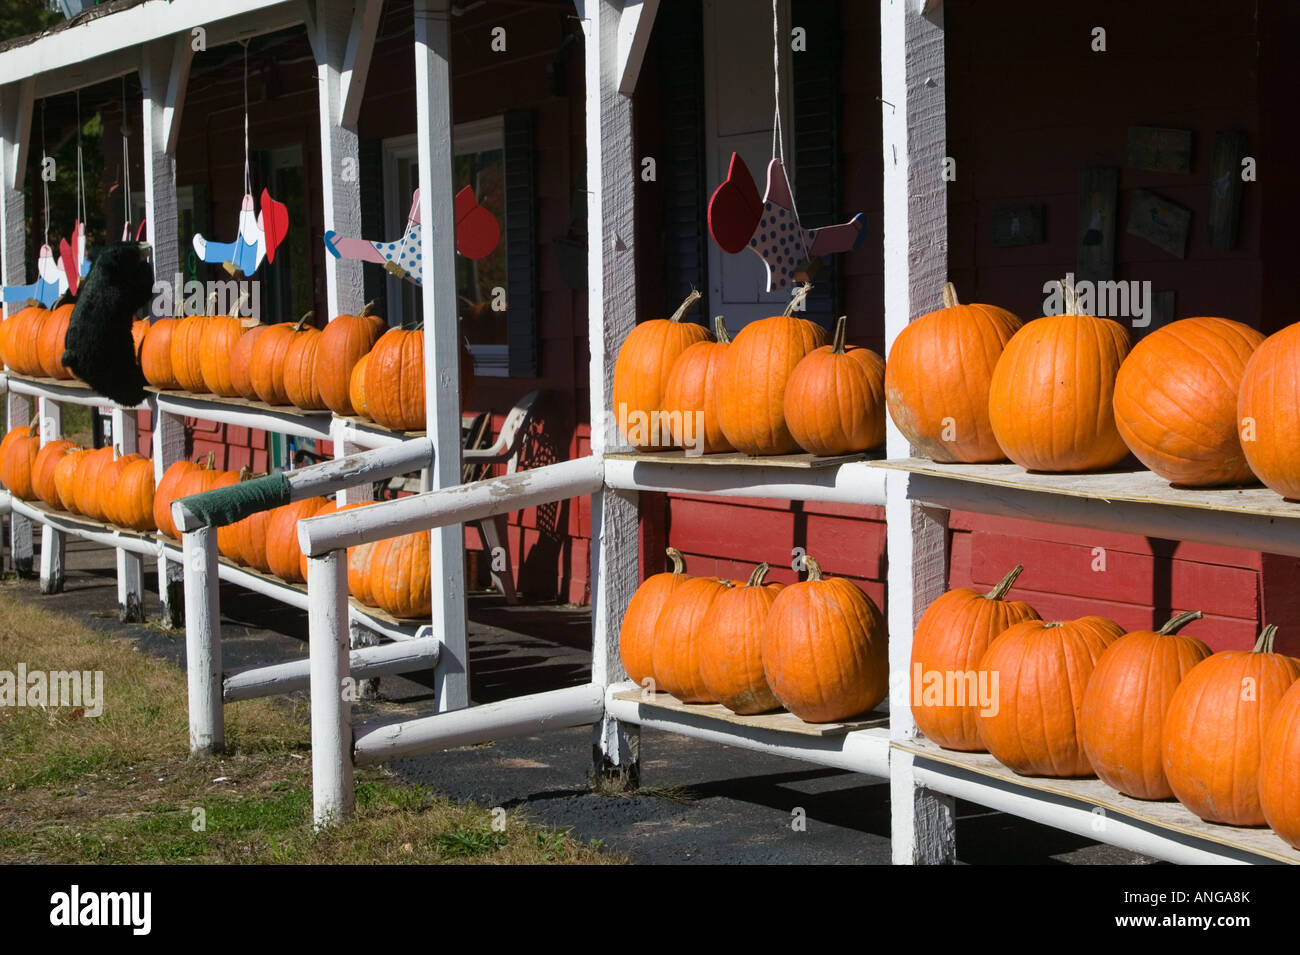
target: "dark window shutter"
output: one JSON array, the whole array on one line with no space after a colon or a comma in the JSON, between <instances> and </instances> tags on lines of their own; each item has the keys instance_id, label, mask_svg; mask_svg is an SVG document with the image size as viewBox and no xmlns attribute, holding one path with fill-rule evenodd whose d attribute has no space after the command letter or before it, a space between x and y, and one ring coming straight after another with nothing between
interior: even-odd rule
<instances>
[{"instance_id":1,"label":"dark window shutter","mask_svg":"<svg viewBox=\"0 0 1300 955\"><path fill-rule=\"evenodd\" d=\"M505 170L505 234L507 258L507 319L508 369L511 377L535 378L539 376L538 307L536 266L537 254L535 178L535 113L529 109L504 113L503 125Z\"/></svg>"},{"instance_id":2,"label":"dark window shutter","mask_svg":"<svg viewBox=\"0 0 1300 955\"><path fill-rule=\"evenodd\" d=\"M704 111L703 40L702 8L700 4L673 3L662 5L656 18L655 31L665 41L658 43L661 84L663 159L658 164L658 174L663 186L663 238L666 301L671 303L669 310L686 297L692 289L707 289L707 208Z\"/></svg>"},{"instance_id":3,"label":"dark window shutter","mask_svg":"<svg viewBox=\"0 0 1300 955\"><path fill-rule=\"evenodd\" d=\"M792 24L806 28L807 52L793 52L794 152L794 191L801 222L807 228L817 228L842 222L840 203L841 160L840 127L841 100L839 82L841 56L839 0L792 0ZM840 311L839 256L824 257L804 316L830 329Z\"/></svg>"},{"instance_id":4,"label":"dark window shutter","mask_svg":"<svg viewBox=\"0 0 1300 955\"><path fill-rule=\"evenodd\" d=\"M379 241L388 239L384 211L384 187L382 171L382 139L363 139L358 142L361 227L361 235ZM365 302L375 302L375 313L388 317L386 273L382 266L376 263L363 262L363 292Z\"/></svg>"}]
</instances>

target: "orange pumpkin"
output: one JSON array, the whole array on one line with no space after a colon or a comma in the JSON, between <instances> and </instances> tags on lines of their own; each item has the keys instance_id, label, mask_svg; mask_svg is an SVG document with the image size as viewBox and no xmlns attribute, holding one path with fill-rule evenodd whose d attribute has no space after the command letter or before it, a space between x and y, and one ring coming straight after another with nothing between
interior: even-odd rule
<instances>
[{"instance_id":1,"label":"orange pumpkin","mask_svg":"<svg viewBox=\"0 0 1300 955\"><path fill-rule=\"evenodd\" d=\"M799 447L789 429L785 415L785 392L793 371L807 354L826 343L825 331L816 323L786 314L754 321L743 328L727 349L717 381L717 407L720 426L729 443L739 451L751 455L778 455L797 451ZM802 289L792 298L791 310L806 292Z\"/></svg>"},{"instance_id":2,"label":"orange pumpkin","mask_svg":"<svg viewBox=\"0 0 1300 955\"><path fill-rule=\"evenodd\" d=\"M270 573L270 566L267 556L267 534L273 509L256 512L230 526L230 558L264 573Z\"/></svg>"},{"instance_id":3,"label":"orange pumpkin","mask_svg":"<svg viewBox=\"0 0 1300 955\"><path fill-rule=\"evenodd\" d=\"M725 437L718 421L716 383L722 360L730 343L730 338L721 315L714 318L716 341L699 341L686 347L673 364L665 385L663 403L667 414L673 446L690 447L704 453L735 451ZM703 427L695 426L698 420Z\"/></svg>"},{"instance_id":4,"label":"orange pumpkin","mask_svg":"<svg viewBox=\"0 0 1300 955\"><path fill-rule=\"evenodd\" d=\"M1211 654L1209 647L1194 637L1178 633L1181 627L1202 616L1198 610L1177 615L1157 631L1135 631L1122 636L1103 652L1085 690L1080 717L1081 738L1091 767L1106 784L1127 795L1141 799L1166 799L1173 795L1162 765L1162 731L1166 713L1175 690L1189 670Z\"/></svg>"},{"instance_id":5,"label":"orange pumpkin","mask_svg":"<svg viewBox=\"0 0 1300 955\"><path fill-rule=\"evenodd\" d=\"M315 366L322 333L319 329L306 325L295 334L286 351L284 366L284 390L290 403L303 410L318 410L326 407L316 379Z\"/></svg>"},{"instance_id":6,"label":"orange pumpkin","mask_svg":"<svg viewBox=\"0 0 1300 955\"><path fill-rule=\"evenodd\" d=\"M348 563L348 581L349 593L361 603L376 607L375 598L370 589L369 580L370 559L375 549L381 542L368 542L349 548Z\"/></svg>"},{"instance_id":7,"label":"orange pumpkin","mask_svg":"<svg viewBox=\"0 0 1300 955\"><path fill-rule=\"evenodd\" d=\"M424 332L393 328L379 338L366 359L364 391L368 416L383 427L399 430L419 430L425 428L425 390L423 356Z\"/></svg>"},{"instance_id":8,"label":"orange pumpkin","mask_svg":"<svg viewBox=\"0 0 1300 955\"><path fill-rule=\"evenodd\" d=\"M1278 705L1268 727L1261 752L1259 780L1259 797L1261 810L1268 824L1278 836L1295 848L1300 849L1300 786L1296 785L1300 777L1300 679L1286 693Z\"/></svg>"},{"instance_id":9,"label":"orange pumpkin","mask_svg":"<svg viewBox=\"0 0 1300 955\"><path fill-rule=\"evenodd\" d=\"M37 353L42 372L47 377L57 379L69 379L73 377L72 372L63 365L62 358L65 351L65 340L74 306L73 302L59 306L50 311L40 328Z\"/></svg>"},{"instance_id":10,"label":"orange pumpkin","mask_svg":"<svg viewBox=\"0 0 1300 955\"><path fill-rule=\"evenodd\" d=\"M202 368L202 349L203 335L210 320L208 316L195 314L179 319L172 331L169 349L172 373L181 389L193 393L203 393L207 391Z\"/></svg>"},{"instance_id":11,"label":"orange pumpkin","mask_svg":"<svg viewBox=\"0 0 1300 955\"><path fill-rule=\"evenodd\" d=\"M217 544L219 554L233 560L240 560L238 522L217 527ZM225 471L214 487L226 486L248 480L251 476L251 469L245 465L238 471Z\"/></svg>"},{"instance_id":12,"label":"orange pumpkin","mask_svg":"<svg viewBox=\"0 0 1300 955\"><path fill-rule=\"evenodd\" d=\"M155 387L162 389L180 389L180 384L172 370L171 347L172 339L179 320L174 318L161 318L151 324L145 335L139 351L139 358L142 371L147 381Z\"/></svg>"},{"instance_id":13,"label":"orange pumpkin","mask_svg":"<svg viewBox=\"0 0 1300 955\"><path fill-rule=\"evenodd\" d=\"M1040 616L1028 603L1004 599L1024 567L1018 564L986 595L969 588L956 588L941 595L929 605L918 623L913 638L909 683L912 688L911 708L915 722L924 735L945 748L961 751L982 751L975 715L980 707L978 667L993 640L1012 625L1027 620L1038 620ZM976 685L969 683L973 675Z\"/></svg>"},{"instance_id":14,"label":"orange pumpkin","mask_svg":"<svg viewBox=\"0 0 1300 955\"><path fill-rule=\"evenodd\" d=\"M1252 482L1254 477L1247 462L1238 431L1237 398L1245 367L1265 336L1242 323L1215 317L1186 318L1159 329L1138 343L1120 367L1116 380L1113 404L1116 425L1127 446L1144 465L1170 483L1191 486L1208 486Z\"/></svg>"},{"instance_id":15,"label":"orange pumpkin","mask_svg":"<svg viewBox=\"0 0 1300 955\"><path fill-rule=\"evenodd\" d=\"M166 536L176 540L181 539L171 515L171 503L178 498L177 492L182 479L192 472L201 469L200 464L186 460L177 460L167 467L155 490L153 508L153 518L157 529ZM213 456L209 453L207 467L211 467Z\"/></svg>"},{"instance_id":16,"label":"orange pumpkin","mask_svg":"<svg viewBox=\"0 0 1300 955\"><path fill-rule=\"evenodd\" d=\"M230 362L231 384L238 395L249 400L258 400L258 394L252 382L251 373L252 354L258 340L269 326L257 324L245 329L231 352Z\"/></svg>"},{"instance_id":17,"label":"orange pumpkin","mask_svg":"<svg viewBox=\"0 0 1300 955\"><path fill-rule=\"evenodd\" d=\"M335 499L329 499L327 503L321 507L310 516L315 517L363 506L369 502L357 502L346 504L340 508ZM308 563L307 554L302 553L300 548L299 561L299 573L303 581L307 581ZM348 548L349 557L355 548Z\"/></svg>"},{"instance_id":18,"label":"orange pumpkin","mask_svg":"<svg viewBox=\"0 0 1300 955\"><path fill-rule=\"evenodd\" d=\"M124 527L119 509L119 491L123 471L130 463L146 461L138 452L116 456L102 467L97 478L99 485L95 498L99 509L98 517L107 523ZM152 475L149 488L152 492Z\"/></svg>"},{"instance_id":19,"label":"orange pumpkin","mask_svg":"<svg viewBox=\"0 0 1300 955\"><path fill-rule=\"evenodd\" d=\"M656 621L653 651L653 671L657 690L668 693L685 703L713 702L714 698L706 687L700 671L701 648L705 621L716 598L732 584L726 581L705 577L695 577L687 580L674 589L668 597Z\"/></svg>"},{"instance_id":20,"label":"orange pumpkin","mask_svg":"<svg viewBox=\"0 0 1300 955\"><path fill-rule=\"evenodd\" d=\"M47 443L39 449L32 466L32 483L34 495L47 505L60 510L61 504L55 482L55 471L61 459L70 452L79 449L75 442L64 440L56 440Z\"/></svg>"},{"instance_id":21,"label":"orange pumpkin","mask_svg":"<svg viewBox=\"0 0 1300 955\"><path fill-rule=\"evenodd\" d=\"M150 327L150 323L148 319L137 319L132 322L132 352L136 357L137 365L139 362L139 358L141 350L143 346L143 341Z\"/></svg>"},{"instance_id":22,"label":"orange pumpkin","mask_svg":"<svg viewBox=\"0 0 1300 955\"><path fill-rule=\"evenodd\" d=\"M14 497L24 500L34 500L36 496L33 487L33 467L40 447L39 422L33 422L29 425L12 429L6 437L4 445L0 452L0 481Z\"/></svg>"},{"instance_id":23,"label":"orange pumpkin","mask_svg":"<svg viewBox=\"0 0 1300 955\"><path fill-rule=\"evenodd\" d=\"M986 304L961 305L953 283L944 283L942 308L912 320L894 340L885 369L885 394L891 418L917 452L935 461L976 463L1002 461L1006 457L995 439L989 417L989 392L994 369L1008 341L1022 326L1021 320L1009 311Z\"/></svg>"},{"instance_id":24,"label":"orange pumpkin","mask_svg":"<svg viewBox=\"0 0 1300 955\"><path fill-rule=\"evenodd\" d=\"M32 304L16 313L6 324L9 330L6 336L6 360L10 367L20 375L39 377L45 374L39 357L38 346L42 328L50 312L39 304Z\"/></svg>"},{"instance_id":25,"label":"orange pumpkin","mask_svg":"<svg viewBox=\"0 0 1300 955\"><path fill-rule=\"evenodd\" d=\"M1266 625L1252 651L1221 651L1203 660L1188 672L1171 697L1163 726L1162 753L1164 771L1174 795L1189 810L1209 822L1258 827L1267 821L1260 804L1259 781L1264 737L1285 693L1300 677L1300 661L1272 650L1277 626Z\"/></svg>"},{"instance_id":26,"label":"orange pumpkin","mask_svg":"<svg viewBox=\"0 0 1300 955\"><path fill-rule=\"evenodd\" d=\"M668 446L656 440L669 432L661 430L661 417L666 409L666 393L671 371L679 358L691 345L709 340L712 336L704 326L681 320L701 297L698 291L693 290L669 319L654 319L639 323L629 332L618 353L612 386L613 411L624 439L638 450L658 450ZM373 392L368 390L373 401Z\"/></svg>"},{"instance_id":27,"label":"orange pumpkin","mask_svg":"<svg viewBox=\"0 0 1300 955\"><path fill-rule=\"evenodd\" d=\"M1236 410L1242 448L1250 468L1266 486L1286 498L1300 499L1300 444L1295 439L1300 422L1300 374L1296 360L1300 353L1300 322L1286 327L1267 338L1256 350L1247 365L1241 380Z\"/></svg>"},{"instance_id":28,"label":"orange pumpkin","mask_svg":"<svg viewBox=\"0 0 1300 955\"><path fill-rule=\"evenodd\" d=\"M235 387L232 379L231 356L243 333L242 320L233 316L211 316L204 324L200 340L200 369L205 389L214 394L227 397L237 396L239 392Z\"/></svg>"},{"instance_id":29,"label":"orange pumpkin","mask_svg":"<svg viewBox=\"0 0 1300 955\"><path fill-rule=\"evenodd\" d=\"M365 393L365 377L369 356L368 352L357 361L350 376L349 389L349 401L355 415L363 417L369 417L369 411Z\"/></svg>"},{"instance_id":30,"label":"orange pumpkin","mask_svg":"<svg viewBox=\"0 0 1300 955\"><path fill-rule=\"evenodd\" d=\"M56 461L53 478L57 500L50 502L51 506L74 514L78 514L75 496L77 473L84 458L94 452L88 449L79 448L67 452Z\"/></svg>"},{"instance_id":31,"label":"orange pumpkin","mask_svg":"<svg viewBox=\"0 0 1300 955\"><path fill-rule=\"evenodd\" d=\"M370 556L368 571L368 591L374 605L399 618L416 618L429 616L432 612L431 589L430 538L428 532L418 532L380 542Z\"/></svg>"},{"instance_id":32,"label":"orange pumpkin","mask_svg":"<svg viewBox=\"0 0 1300 955\"><path fill-rule=\"evenodd\" d=\"M807 579L784 588L772 604L762 635L762 658L768 685L787 710L808 723L834 722L871 710L885 699L888 689L887 626L877 606L858 586L843 578L823 578L818 561L806 555Z\"/></svg>"},{"instance_id":33,"label":"orange pumpkin","mask_svg":"<svg viewBox=\"0 0 1300 955\"><path fill-rule=\"evenodd\" d=\"M301 550L298 542L297 527L298 521L311 516L329 502L323 497L313 497L289 503L273 509L267 526L266 551L269 572L289 582L304 582L305 578L300 571Z\"/></svg>"},{"instance_id":34,"label":"orange pumpkin","mask_svg":"<svg viewBox=\"0 0 1300 955\"><path fill-rule=\"evenodd\" d=\"M686 574L683 555L677 549L669 547L667 553L672 565L671 571L650 576L637 589L630 600L620 628L619 639L620 657L629 680L641 686L645 680L655 678L653 658L656 635L656 623L665 603L676 590L691 577Z\"/></svg>"},{"instance_id":35,"label":"orange pumpkin","mask_svg":"<svg viewBox=\"0 0 1300 955\"><path fill-rule=\"evenodd\" d=\"M1030 776L1077 777L1094 775L1081 741L1079 712L1087 683L1102 652L1124 633L1117 623L1098 615L1065 622L1024 621L1014 624L993 640L979 665L979 679L984 680L993 704L976 712L977 731L985 749L1014 772Z\"/></svg>"},{"instance_id":36,"label":"orange pumpkin","mask_svg":"<svg viewBox=\"0 0 1300 955\"><path fill-rule=\"evenodd\" d=\"M285 388L285 372L287 356L297 334L301 332L314 313L308 312L296 323L291 324L287 322L267 326L252 346L249 368L249 377L258 399L267 404L275 406L291 404Z\"/></svg>"},{"instance_id":37,"label":"orange pumpkin","mask_svg":"<svg viewBox=\"0 0 1300 955\"><path fill-rule=\"evenodd\" d=\"M331 320L323 331L316 350L314 376L323 404L337 414L347 416L362 413L354 405L350 396L350 384L356 365L370 350L386 328L383 319L369 313L373 303L369 303L356 315L342 314Z\"/></svg>"},{"instance_id":38,"label":"orange pumpkin","mask_svg":"<svg viewBox=\"0 0 1300 955\"><path fill-rule=\"evenodd\" d=\"M127 462L116 469L115 487L100 490L102 495L107 495L111 502L112 522L126 528L139 531L147 531L155 529L153 509L155 487L153 461L138 455L132 455L120 460Z\"/></svg>"},{"instance_id":39,"label":"orange pumpkin","mask_svg":"<svg viewBox=\"0 0 1300 955\"><path fill-rule=\"evenodd\" d=\"M105 518L100 500L100 477L104 469L114 461L114 448L110 446L97 449L79 461L75 477L74 494L76 512L94 520L101 521Z\"/></svg>"},{"instance_id":40,"label":"orange pumpkin","mask_svg":"<svg viewBox=\"0 0 1300 955\"><path fill-rule=\"evenodd\" d=\"M883 443L885 438L884 359L869 349L845 345L846 315L837 320L833 343L814 350L804 357L791 373L784 396L784 411L786 423L793 438L802 449L820 457L864 451Z\"/></svg>"},{"instance_id":41,"label":"orange pumpkin","mask_svg":"<svg viewBox=\"0 0 1300 955\"><path fill-rule=\"evenodd\" d=\"M1120 365L1130 349L1127 329L1112 320L1086 315L1062 314L1035 319L1011 337L996 365L990 387L990 420L997 442L1012 461L1028 470L1053 472L1094 471L1115 465L1129 453L1116 427L1112 405L1115 382ZM1073 307L1073 290L1066 290L1067 309Z\"/></svg>"},{"instance_id":42,"label":"orange pumpkin","mask_svg":"<svg viewBox=\"0 0 1300 955\"><path fill-rule=\"evenodd\" d=\"M706 694L737 714L755 714L777 709L781 704L768 685L763 666L762 651L762 632L772 605L783 588L779 583L763 584L770 565L762 563L757 566L744 586L726 587L714 599L701 628L699 646L699 671Z\"/></svg>"}]
</instances>

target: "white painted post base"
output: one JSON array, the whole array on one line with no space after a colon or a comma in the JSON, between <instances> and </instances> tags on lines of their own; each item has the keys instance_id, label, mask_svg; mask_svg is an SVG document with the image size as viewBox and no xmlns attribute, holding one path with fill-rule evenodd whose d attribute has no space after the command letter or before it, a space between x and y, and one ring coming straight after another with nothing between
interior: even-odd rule
<instances>
[{"instance_id":1,"label":"white painted post base","mask_svg":"<svg viewBox=\"0 0 1300 955\"><path fill-rule=\"evenodd\" d=\"M140 556L119 548L116 553L119 615L121 622L138 622L143 620L143 560ZM138 450L138 420L135 411L114 407L112 414L113 441L123 455L134 453Z\"/></svg>"},{"instance_id":2,"label":"white painted post base","mask_svg":"<svg viewBox=\"0 0 1300 955\"><path fill-rule=\"evenodd\" d=\"M912 754L894 750L890 758L891 841L892 862L896 865L921 865L954 864L956 860L955 821L955 799L917 785L914 779Z\"/></svg>"},{"instance_id":3,"label":"white painted post base","mask_svg":"<svg viewBox=\"0 0 1300 955\"><path fill-rule=\"evenodd\" d=\"M9 517L11 568L19 577L30 578L33 574L33 535L32 522L26 517L12 512ZM29 425L31 412L26 398L8 391L5 396L7 424L6 433L14 428Z\"/></svg>"},{"instance_id":4,"label":"white painted post base","mask_svg":"<svg viewBox=\"0 0 1300 955\"><path fill-rule=\"evenodd\" d=\"M188 571L185 576L186 664L188 687L190 751L192 755L211 755L224 749L224 724L220 635L218 557L216 543L216 528L204 526L182 534L184 564Z\"/></svg>"},{"instance_id":5,"label":"white painted post base","mask_svg":"<svg viewBox=\"0 0 1300 955\"><path fill-rule=\"evenodd\" d=\"M308 560L308 591L311 598L308 609L311 687L310 691L314 826L319 829L336 824L352 815L354 804L353 779L353 743L351 701L355 694L351 681L348 631L346 551L336 550Z\"/></svg>"},{"instance_id":6,"label":"white painted post base","mask_svg":"<svg viewBox=\"0 0 1300 955\"><path fill-rule=\"evenodd\" d=\"M158 587L161 604L160 623L165 629L181 629L185 624L184 610L185 605L183 565L163 553L158 558Z\"/></svg>"},{"instance_id":7,"label":"white painted post base","mask_svg":"<svg viewBox=\"0 0 1300 955\"><path fill-rule=\"evenodd\" d=\"M63 592L65 579L64 570L65 534L47 525L42 525L41 537L40 592L48 596Z\"/></svg>"}]
</instances>

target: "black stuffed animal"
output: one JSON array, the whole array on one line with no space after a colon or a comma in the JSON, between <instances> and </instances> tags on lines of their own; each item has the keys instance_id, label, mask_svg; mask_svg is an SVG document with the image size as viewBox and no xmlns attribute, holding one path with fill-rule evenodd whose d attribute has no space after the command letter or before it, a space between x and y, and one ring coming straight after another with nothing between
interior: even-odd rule
<instances>
[{"instance_id":1,"label":"black stuffed animal","mask_svg":"<svg viewBox=\"0 0 1300 955\"><path fill-rule=\"evenodd\" d=\"M150 248L147 244L124 242L111 245L100 252L78 296L65 341L64 365L101 394L124 406L133 406L144 401L146 380L134 355L132 325L136 312L149 303L153 294L153 270L149 262Z\"/></svg>"}]
</instances>

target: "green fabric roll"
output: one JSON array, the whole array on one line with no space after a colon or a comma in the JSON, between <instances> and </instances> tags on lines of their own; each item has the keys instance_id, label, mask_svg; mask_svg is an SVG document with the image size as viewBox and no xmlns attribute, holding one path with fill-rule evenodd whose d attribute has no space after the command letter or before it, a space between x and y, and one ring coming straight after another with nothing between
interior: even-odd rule
<instances>
[{"instance_id":1,"label":"green fabric roll","mask_svg":"<svg viewBox=\"0 0 1300 955\"><path fill-rule=\"evenodd\" d=\"M290 485L284 473L276 473L183 498L184 507L206 526L226 526L260 511L267 510L290 502Z\"/></svg>"}]
</instances>

